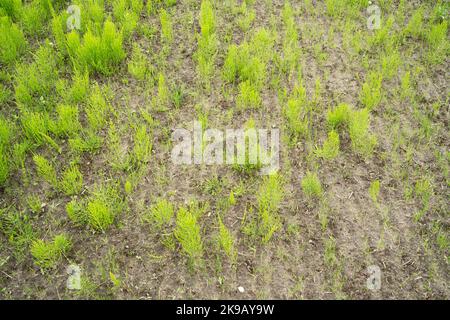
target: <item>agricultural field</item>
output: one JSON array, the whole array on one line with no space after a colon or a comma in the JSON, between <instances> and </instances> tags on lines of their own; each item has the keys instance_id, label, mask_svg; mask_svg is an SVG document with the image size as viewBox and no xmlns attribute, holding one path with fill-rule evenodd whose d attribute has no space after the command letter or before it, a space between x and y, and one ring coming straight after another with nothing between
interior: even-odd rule
<instances>
[{"instance_id":1,"label":"agricultural field","mask_svg":"<svg viewBox=\"0 0 450 320\"><path fill-rule=\"evenodd\" d=\"M450 299L449 114L449 2L442 0L95 0L0 0L0 299ZM230 129L244 132L244 140L231 147L245 152L243 159L227 152L221 140ZM261 143L263 130L270 132L270 152ZM177 159L175 150L188 151Z\"/></svg>"}]
</instances>

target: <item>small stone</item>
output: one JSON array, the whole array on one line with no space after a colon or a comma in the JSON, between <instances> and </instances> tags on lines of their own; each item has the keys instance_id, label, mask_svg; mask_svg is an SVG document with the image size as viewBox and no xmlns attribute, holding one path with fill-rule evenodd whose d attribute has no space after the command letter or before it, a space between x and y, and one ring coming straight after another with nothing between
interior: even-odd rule
<instances>
[{"instance_id":1,"label":"small stone","mask_svg":"<svg viewBox=\"0 0 450 320\"><path fill-rule=\"evenodd\" d=\"M245 289L241 286L240 287L239 285L238 290L240 293L244 293Z\"/></svg>"}]
</instances>

